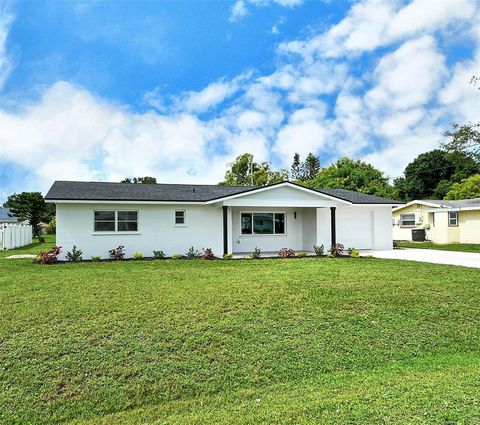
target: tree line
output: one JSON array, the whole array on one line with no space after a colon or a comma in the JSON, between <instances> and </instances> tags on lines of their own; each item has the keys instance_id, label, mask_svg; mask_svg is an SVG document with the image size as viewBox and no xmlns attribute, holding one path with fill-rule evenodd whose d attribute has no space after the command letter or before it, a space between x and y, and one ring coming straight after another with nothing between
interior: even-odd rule
<instances>
[{"instance_id":1,"label":"tree line","mask_svg":"<svg viewBox=\"0 0 480 425\"><path fill-rule=\"evenodd\" d=\"M421 154L406 166L402 176L392 179L374 166L366 162L345 157L326 167L321 167L319 157L310 152L302 162L299 153L294 154L290 169L273 170L269 162L257 163L249 152L239 156L230 164L221 185L234 186L260 186L289 180L313 188L327 188L346 189L374 195L406 201L417 199L462 199L480 197L480 123L460 126L455 124L452 130L445 133L448 140L438 148Z\"/></svg>"}]
</instances>

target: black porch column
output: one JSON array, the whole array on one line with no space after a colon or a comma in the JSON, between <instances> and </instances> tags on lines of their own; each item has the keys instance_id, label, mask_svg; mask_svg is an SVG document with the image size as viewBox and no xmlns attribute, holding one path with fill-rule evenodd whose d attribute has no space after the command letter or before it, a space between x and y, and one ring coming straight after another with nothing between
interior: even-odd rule
<instances>
[{"instance_id":1,"label":"black porch column","mask_svg":"<svg viewBox=\"0 0 480 425\"><path fill-rule=\"evenodd\" d=\"M330 207L331 215L331 242L332 246L336 244L336 207Z\"/></svg>"},{"instance_id":2,"label":"black porch column","mask_svg":"<svg viewBox=\"0 0 480 425\"><path fill-rule=\"evenodd\" d=\"M228 206L223 206L223 251L224 255L228 254Z\"/></svg>"}]
</instances>

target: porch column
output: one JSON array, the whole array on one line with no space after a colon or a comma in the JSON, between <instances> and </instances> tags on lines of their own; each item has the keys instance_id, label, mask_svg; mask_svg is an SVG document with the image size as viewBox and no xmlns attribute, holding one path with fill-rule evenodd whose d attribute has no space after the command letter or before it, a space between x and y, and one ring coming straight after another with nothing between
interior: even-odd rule
<instances>
[{"instance_id":1,"label":"porch column","mask_svg":"<svg viewBox=\"0 0 480 425\"><path fill-rule=\"evenodd\" d=\"M222 207L223 211L223 251L224 255L228 254L228 206L224 206Z\"/></svg>"},{"instance_id":2,"label":"porch column","mask_svg":"<svg viewBox=\"0 0 480 425\"><path fill-rule=\"evenodd\" d=\"M330 207L331 217L331 242L332 246L336 244L336 207Z\"/></svg>"}]
</instances>

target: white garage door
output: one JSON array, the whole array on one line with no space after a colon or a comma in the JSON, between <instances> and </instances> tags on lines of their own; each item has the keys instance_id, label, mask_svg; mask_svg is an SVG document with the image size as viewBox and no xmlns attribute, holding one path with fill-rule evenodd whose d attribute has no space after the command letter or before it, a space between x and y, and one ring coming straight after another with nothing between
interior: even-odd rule
<instances>
[{"instance_id":1,"label":"white garage door","mask_svg":"<svg viewBox=\"0 0 480 425\"><path fill-rule=\"evenodd\" d=\"M352 247L359 249L373 249L372 238L372 213L369 211L360 211L353 209L337 209L336 230L337 228L337 242L343 244L345 248Z\"/></svg>"}]
</instances>

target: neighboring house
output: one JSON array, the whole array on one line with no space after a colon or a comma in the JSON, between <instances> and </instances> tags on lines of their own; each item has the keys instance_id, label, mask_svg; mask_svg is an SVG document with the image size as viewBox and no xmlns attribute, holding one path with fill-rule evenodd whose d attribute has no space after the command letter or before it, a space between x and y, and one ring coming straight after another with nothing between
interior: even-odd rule
<instances>
[{"instance_id":1,"label":"neighboring house","mask_svg":"<svg viewBox=\"0 0 480 425\"><path fill-rule=\"evenodd\" d=\"M0 224L14 224L19 223L19 221L18 217L12 216L14 217L9 216L10 212L10 208L6 208L0 207Z\"/></svg>"},{"instance_id":2,"label":"neighboring house","mask_svg":"<svg viewBox=\"0 0 480 425\"><path fill-rule=\"evenodd\" d=\"M314 190L288 182L284 182L263 187L233 187L214 185L144 184L56 181L45 197L46 201L56 203L57 244L62 246L63 253L71 249L74 244L83 251L84 258L95 256L108 257L108 250L120 245L124 245L128 258L138 251L151 257L153 250L163 250L165 254L184 253L192 246L199 250L210 247L217 256L229 253L251 253L257 246L264 252L274 252L284 247L300 251L313 251L313 245L324 244L326 251L335 242L360 249L392 249L391 207L400 205L397 201L341 189Z\"/></svg>"},{"instance_id":3,"label":"neighboring house","mask_svg":"<svg viewBox=\"0 0 480 425\"><path fill-rule=\"evenodd\" d=\"M398 207L393 210L393 236L394 240L412 240L412 229L423 229L425 233L425 239L438 243L480 243L480 198L474 199L445 201L441 200L415 200Z\"/></svg>"}]
</instances>

